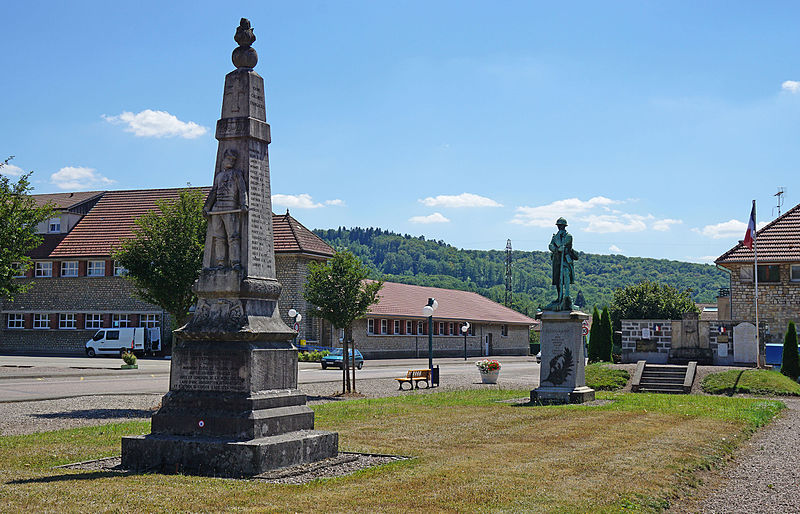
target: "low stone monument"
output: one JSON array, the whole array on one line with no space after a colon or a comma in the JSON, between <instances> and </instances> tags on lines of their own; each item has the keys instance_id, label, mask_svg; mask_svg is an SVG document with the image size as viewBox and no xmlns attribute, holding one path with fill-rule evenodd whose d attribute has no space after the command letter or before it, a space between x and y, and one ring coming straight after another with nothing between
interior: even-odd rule
<instances>
[{"instance_id":1,"label":"low stone monument","mask_svg":"<svg viewBox=\"0 0 800 514\"><path fill-rule=\"evenodd\" d=\"M202 272L194 287L199 299L194 315L187 325L175 331L169 391L163 398L161 408L153 415L150 435L122 438L122 465L128 469L161 471L233 477L255 475L272 469L324 459L338 455L338 433L314 430L314 413L306 404L306 396L297 390L298 378L297 349L290 343L295 334L280 318L277 303L282 286L276 281L268 151L270 128L266 121L263 78L252 69L257 63L257 53L251 46L255 39L249 20L243 18L234 38L239 45L231 56L237 69L226 76L221 119L217 122L216 137L219 141L213 186L203 210L209 219Z\"/></svg>"},{"instance_id":2,"label":"low stone monument","mask_svg":"<svg viewBox=\"0 0 800 514\"><path fill-rule=\"evenodd\" d=\"M709 322L699 320L699 313L692 311L684 313L681 320L674 320L671 325L672 336L668 359L668 363L679 364L687 364L692 361L707 365L713 365L713 353L710 346L709 333Z\"/></svg>"},{"instance_id":3,"label":"low stone monument","mask_svg":"<svg viewBox=\"0 0 800 514\"><path fill-rule=\"evenodd\" d=\"M754 324L745 322L736 325L733 330L733 344L734 362L743 364L756 365L758 361L758 356L756 348L756 328Z\"/></svg>"},{"instance_id":4,"label":"low stone monument","mask_svg":"<svg viewBox=\"0 0 800 514\"><path fill-rule=\"evenodd\" d=\"M574 283L574 262L578 257L572 247L573 237L566 231L567 221L563 218L559 218L556 223L559 230L551 239L550 247L553 270L553 283L557 288L558 297L536 316L542 321L541 332L541 353L540 386L530 392L531 402L538 403L580 403L595 400L595 391L585 385L585 356L582 331L582 323L590 317L585 313L572 309L572 302L569 293L569 285Z\"/></svg>"}]
</instances>

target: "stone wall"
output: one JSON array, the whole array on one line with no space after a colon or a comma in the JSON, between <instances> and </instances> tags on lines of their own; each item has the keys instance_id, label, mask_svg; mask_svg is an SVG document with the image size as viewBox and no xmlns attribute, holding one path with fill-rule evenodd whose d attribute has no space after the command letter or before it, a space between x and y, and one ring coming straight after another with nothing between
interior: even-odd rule
<instances>
[{"instance_id":1,"label":"stone wall","mask_svg":"<svg viewBox=\"0 0 800 514\"><path fill-rule=\"evenodd\" d=\"M759 282L759 321L768 323L767 343L781 343L789 321L800 322L800 281L790 282L790 264L780 264L780 281L773 283ZM747 279L742 279L742 268L753 268L752 264L731 265L731 318L737 320L746 320L755 325L754 285L752 279L752 272Z\"/></svg>"},{"instance_id":2,"label":"stone wall","mask_svg":"<svg viewBox=\"0 0 800 514\"><path fill-rule=\"evenodd\" d=\"M367 334L367 319L355 321L353 328L353 339L356 347L367 359L384 358L424 358L428 356L428 335L384 334ZM475 322L475 335L467 335L467 357L486 356L486 337L491 334L491 344L488 354L493 356L508 355L527 355L529 350L529 328L525 325L508 325L508 336L501 336L501 324L486 324ZM455 335L433 335L433 357L464 357L464 337Z\"/></svg>"},{"instance_id":3,"label":"stone wall","mask_svg":"<svg viewBox=\"0 0 800 514\"><path fill-rule=\"evenodd\" d=\"M309 311L311 306L303 297L303 293L308 274L308 263L323 260L294 254L284 254L276 253L276 275L283 288L278 303L282 319L292 329L295 321L288 316L289 309L294 308L302 315L298 337L298 341L303 339L309 342L316 342L322 344L321 340L326 333L330 337L330 329L324 330L323 323L327 325L323 320L314 318Z\"/></svg>"},{"instance_id":4,"label":"stone wall","mask_svg":"<svg viewBox=\"0 0 800 514\"><path fill-rule=\"evenodd\" d=\"M622 340L621 344L623 362L635 362L639 360L646 360L656 363L666 363L671 345L672 325L672 320L622 320ZM650 329L650 339L644 339L641 332L645 329ZM660 325L661 331L653 331L654 325Z\"/></svg>"}]
</instances>

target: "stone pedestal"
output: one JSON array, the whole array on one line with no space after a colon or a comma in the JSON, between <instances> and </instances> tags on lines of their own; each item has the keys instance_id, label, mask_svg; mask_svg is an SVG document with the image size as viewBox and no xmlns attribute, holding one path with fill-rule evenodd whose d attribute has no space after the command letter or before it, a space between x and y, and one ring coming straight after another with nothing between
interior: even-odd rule
<instances>
[{"instance_id":1,"label":"stone pedestal","mask_svg":"<svg viewBox=\"0 0 800 514\"><path fill-rule=\"evenodd\" d=\"M306 396L297 390L297 350L290 342L297 334L283 323L277 307L282 285L276 280L268 153L270 128L266 121L263 80L253 69L258 57L250 45L256 40L248 20L242 19L235 38L240 45L232 56L237 69L226 76L221 119L217 122L218 151L214 183L203 210L210 218L201 275L193 288L199 299L192 319L175 333L169 390L153 418L150 435L122 438L122 465L130 469L235 477L256 475L272 469L325 459L338 455L338 433L314 430L314 413L306 404Z\"/></svg>"},{"instance_id":2,"label":"stone pedestal","mask_svg":"<svg viewBox=\"0 0 800 514\"><path fill-rule=\"evenodd\" d=\"M541 353L540 386L531 392L531 402L551 404L580 403L595 400L595 391L585 385L585 357L581 323L590 316L580 311L543 311L540 317L542 323L541 334Z\"/></svg>"}]
</instances>

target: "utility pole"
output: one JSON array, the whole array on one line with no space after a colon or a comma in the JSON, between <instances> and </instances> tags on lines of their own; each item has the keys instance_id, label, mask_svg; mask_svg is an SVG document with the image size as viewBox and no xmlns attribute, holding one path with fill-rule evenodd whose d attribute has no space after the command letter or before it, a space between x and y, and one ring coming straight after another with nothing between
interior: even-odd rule
<instances>
[{"instance_id":1,"label":"utility pole","mask_svg":"<svg viewBox=\"0 0 800 514\"><path fill-rule=\"evenodd\" d=\"M511 240L508 238L506 248L506 267L505 290L505 306L511 308L512 304L512 247Z\"/></svg>"}]
</instances>

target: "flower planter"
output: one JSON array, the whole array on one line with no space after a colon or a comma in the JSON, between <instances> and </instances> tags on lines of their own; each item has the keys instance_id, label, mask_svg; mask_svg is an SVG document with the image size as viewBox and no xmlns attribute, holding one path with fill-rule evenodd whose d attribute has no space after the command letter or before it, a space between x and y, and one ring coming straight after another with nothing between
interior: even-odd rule
<instances>
[{"instance_id":1,"label":"flower planter","mask_svg":"<svg viewBox=\"0 0 800 514\"><path fill-rule=\"evenodd\" d=\"M136 364L123 364L122 366L121 364L121 369L138 369L138 365Z\"/></svg>"},{"instance_id":2,"label":"flower planter","mask_svg":"<svg viewBox=\"0 0 800 514\"><path fill-rule=\"evenodd\" d=\"M482 383L491 384L496 384L499 376L500 370L493 370L495 371L481 372L481 377Z\"/></svg>"}]
</instances>

